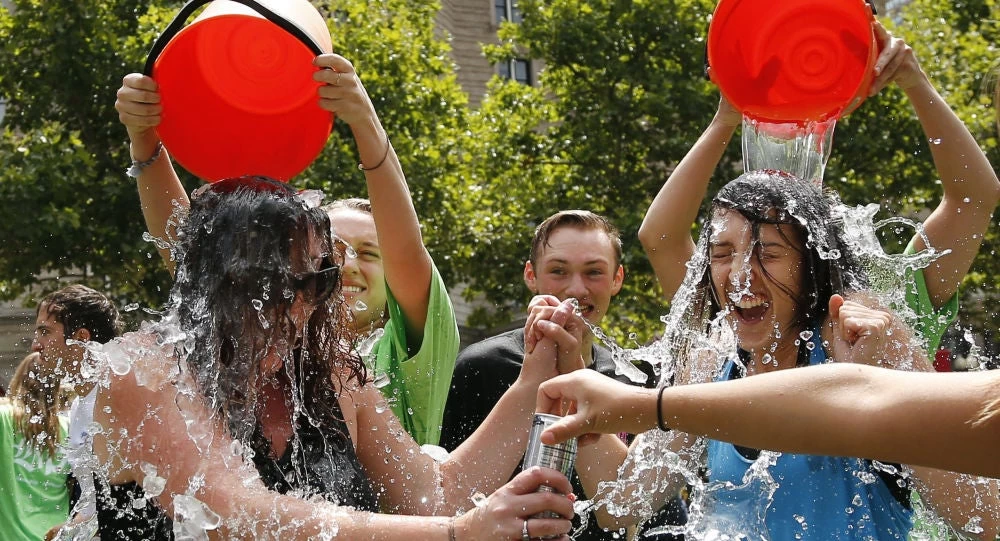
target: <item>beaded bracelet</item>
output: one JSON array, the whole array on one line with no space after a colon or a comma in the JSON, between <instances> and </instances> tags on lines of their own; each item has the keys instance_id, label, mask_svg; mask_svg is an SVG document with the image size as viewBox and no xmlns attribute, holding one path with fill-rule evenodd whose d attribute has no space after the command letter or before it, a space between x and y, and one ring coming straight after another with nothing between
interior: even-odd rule
<instances>
[{"instance_id":1,"label":"beaded bracelet","mask_svg":"<svg viewBox=\"0 0 1000 541\"><path fill-rule=\"evenodd\" d=\"M163 145L162 142L158 142L150 158L141 162L133 159L129 168L125 172L126 175L134 179L138 179L142 171L154 163L160 156L163 149Z\"/></svg>"}]
</instances>

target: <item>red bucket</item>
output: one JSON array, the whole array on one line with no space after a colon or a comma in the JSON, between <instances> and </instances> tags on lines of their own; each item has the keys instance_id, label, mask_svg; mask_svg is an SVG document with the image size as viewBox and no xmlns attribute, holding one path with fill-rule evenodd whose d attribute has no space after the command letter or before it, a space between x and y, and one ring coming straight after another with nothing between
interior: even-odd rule
<instances>
[{"instance_id":1,"label":"red bucket","mask_svg":"<svg viewBox=\"0 0 1000 541\"><path fill-rule=\"evenodd\" d=\"M269 2L214 0L190 26L182 26L194 10L210 1L194 0L186 4L153 46L144 70L158 82L163 112L157 132L174 159L187 170L208 182L247 175L262 175L286 181L304 170L321 152L332 129L333 115L319 107L317 89L321 85L313 80L315 56L332 51L329 33L322 16L305 0L273 0Z\"/></svg>"},{"instance_id":2,"label":"red bucket","mask_svg":"<svg viewBox=\"0 0 1000 541\"><path fill-rule=\"evenodd\" d=\"M709 74L727 100L749 117L758 121L807 123L837 118L855 98L865 98L872 79L872 70L878 51L872 27L874 16L865 0L721 0L714 13L708 32L708 52Z\"/></svg>"}]
</instances>

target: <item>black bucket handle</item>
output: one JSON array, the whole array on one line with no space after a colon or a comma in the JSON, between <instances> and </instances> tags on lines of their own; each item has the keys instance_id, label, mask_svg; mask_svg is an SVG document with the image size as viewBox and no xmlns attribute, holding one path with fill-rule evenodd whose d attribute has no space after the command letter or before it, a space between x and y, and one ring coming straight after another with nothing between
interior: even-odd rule
<instances>
[{"instance_id":1,"label":"black bucket handle","mask_svg":"<svg viewBox=\"0 0 1000 541\"><path fill-rule=\"evenodd\" d=\"M191 0L184 5L172 21L156 40L153 45L148 56L142 73L151 77L154 64L166 46L183 28L191 14L197 9L214 0ZM278 14L255 0L229 0L249 7L269 21L275 24L302 42L317 56L325 53L311 36L295 23Z\"/></svg>"}]
</instances>

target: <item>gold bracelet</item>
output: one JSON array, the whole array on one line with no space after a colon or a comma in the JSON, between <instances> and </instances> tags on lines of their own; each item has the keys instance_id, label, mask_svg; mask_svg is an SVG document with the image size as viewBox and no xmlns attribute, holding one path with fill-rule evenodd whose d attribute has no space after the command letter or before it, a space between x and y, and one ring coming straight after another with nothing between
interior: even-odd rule
<instances>
[{"instance_id":1,"label":"gold bracelet","mask_svg":"<svg viewBox=\"0 0 1000 541\"><path fill-rule=\"evenodd\" d=\"M359 162L358 169L362 171L371 171L377 169L383 165L387 158L389 151L390 147L390 143L389 138L386 132L385 143L385 151L381 159L377 164L372 167L365 167L364 164Z\"/></svg>"}]
</instances>

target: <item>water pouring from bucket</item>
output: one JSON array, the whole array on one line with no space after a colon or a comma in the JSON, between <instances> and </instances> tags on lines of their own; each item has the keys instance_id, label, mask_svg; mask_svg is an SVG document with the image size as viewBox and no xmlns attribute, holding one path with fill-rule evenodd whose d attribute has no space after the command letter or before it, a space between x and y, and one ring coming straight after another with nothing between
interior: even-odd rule
<instances>
[{"instance_id":1,"label":"water pouring from bucket","mask_svg":"<svg viewBox=\"0 0 1000 541\"><path fill-rule=\"evenodd\" d=\"M777 3L766 0L723 0L717 5L708 34L708 73L726 99L744 115L743 144L745 170L779 169L819 184L830 152L836 119L858 105L867 94L872 81L872 71L878 52L872 26L874 15L865 0L786 0Z\"/></svg>"},{"instance_id":2,"label":"water pouring from bucket","mask_svg":"<svg viewBox=\"0 0 1000 541\"><path fill-rule=\"evenodd\" d=\"M143 72L157 80L162 101L162 121L156 131L174 159L199 178L209 181L248 175L262 175L286 181L306 168L323 149L332 127L333 116L319 107L315 96L320 83L313 80L315 56L333 51L325 20L307 0L214 0L193 0L187 3L155 42ZM183 26L196 9L209 4L189 26Z\"/></svg>"}]
</instances>

